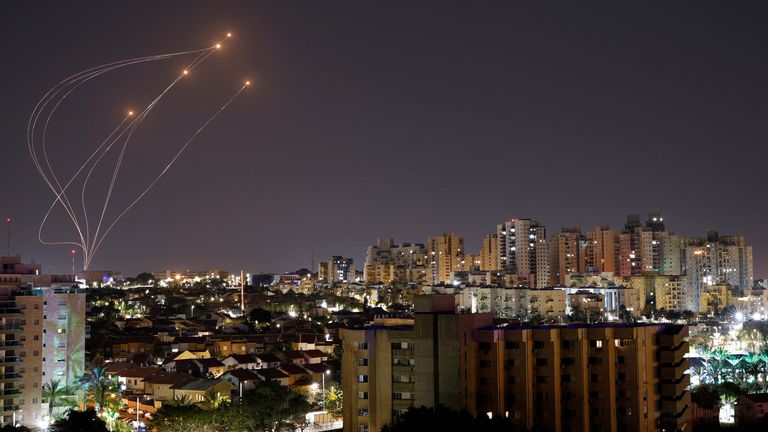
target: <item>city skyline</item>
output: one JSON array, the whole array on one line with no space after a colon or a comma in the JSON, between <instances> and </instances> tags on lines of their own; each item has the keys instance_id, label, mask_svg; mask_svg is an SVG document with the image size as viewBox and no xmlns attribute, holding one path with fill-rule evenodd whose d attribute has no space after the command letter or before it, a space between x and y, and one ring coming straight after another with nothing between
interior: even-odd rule
<instances>
[{"instance_id":1,"label":"city skyline","mask_svg":"<svg viewBox=\"0 0 768 432\"><path fill-rule=\"evenodd\" d=\"M768 274L768 237L759 218L768 206L760 197L764 126L766 61L759 54L766 6L755 4L727 10L706 3L694 9L669 4L662 10L606 4L600 13L564 3L558 11L541 6L504 6L498 9L466 5L448 10L435 5L232 5L219 12L204 3L188 3L185 8L145 3L136 7L26 3L9 6L2 27L17 67L4 70L1 90L14 104L0 119L6 188L0 213L14 219L11 251L46 264L55 273L64 273L71 265L68 247L44 247L37 243L36 230L48 201L23 146L23 130L35 100L60 77L94 65L134 55L152 54L176 46L197 47L230 30L236 35L230 49L186 89L181 100L162 107L167 124L152 123L140 142L126 186L140 179L144 165L198 121L211 101L247 70L256 76L256 90L194 144L179 166L116 231L114 240L92 267L133 273L171 268L247 268L256 271L290 271L337 254L362 259L366 247L378 237L417 242L449 230L464 237L467 250L475 251L497 223L515 216L536 218L554 232L569 226L621 225L626 214L660 211L676 233L703 237L707 229L746 237L753 246L756 278ZM175 69L171 64L99 83L91 89L102 96L68 108L67 124L83 129L94 120L106 125L128 106L142 103ZM74 25L60 16L102 17ZM59 125L52 130L64 142L72 136ZM129 25L148 11L150 18L141 27ZM104 129L86 133L93 141Z\"/></svg>"}]
</instances>

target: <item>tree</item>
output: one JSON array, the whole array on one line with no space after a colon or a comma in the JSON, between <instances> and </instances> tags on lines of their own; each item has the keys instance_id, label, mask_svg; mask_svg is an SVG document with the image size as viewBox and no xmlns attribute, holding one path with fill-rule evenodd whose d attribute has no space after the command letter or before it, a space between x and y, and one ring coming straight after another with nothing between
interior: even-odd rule
<instances>
[{"instance_id":1,"label":"tree","mask_svg":"<svg viewBox=\"0 0 768 432\"><path fill-rule=\"evenodd\" d=\"M223 393L210 391L205 394L205 399L203 403L210 409L217 409L227 404L229 400L222 394Z\"/></svg>"},{"instance_id":2,"label":"tree","mask_svg":"<svg viewBox=\"0 0 768 432\"><path fill-rule=\"evenodd\" d=\"M297 424L301 422L311 407L305 396L291 391L275 382L265 382L243 395L242 402L229 406L225 415L227 423L232 429L247 432L274 432L285 428L294 429Z\"/></svg>"},{"instance_id":3,"label":"tree","mask_svg":"<svg viewBox=\"0 0 768 432\"><path fill-rule=\"evenodd\" d=\"M249 314L249 320L252 322L265 323L269 324L270 322L271 324L272 316L271 312L261 308L254 308Z\"/></svg>"},{"instance_id":4,"label":"tree","mask_svg":"<svg viewBox=\"0 0 768 432\"><path fill-rule=\"evenodd\" d=\"M70 410L66 415L56 421L49 429L53 432L109 432L104 421L98 417L97 413L92 408L85 411Z\"/></svg>"},{"instance_id":5,"label":"tree","mask_svg":"<svg viewBox=\"0 0 768 432\"><path fill-rule=\"evenodd\" d=\"M64 406L73 406L75 401L71 398L74 396L72 390L68 387L62 384L60 379L56 379L43 384L42 391L42 398L47 401L48 407L48 417L52 419L54 408Z\"/></svg>"},{"instance_id":6,"label":"tree","mask_svg":"<svg viewBox=\"0 0 768 432\"><path fill-rule=\"evenodd\" d=\"M716 385L720 384L721 380L727 372L729 367L728 359L729 355L728 351L722 348L718 348L713 350L706 349L703 353L706 361L705 365L706 371L706 376Z\"/></svg>"},{"instance_id":7,"label":"tree","mask_svg":"<svg viewBox=\"0 0 768 432\"><path fill-rule=\"evenodd\" d=\"M631 312L627 309L625 305L621 304L619 310L619 318L621 321L631 323L629 322L634 322L635 320Z\"/></svg>"},{"instance_id":8,"label":"tree","mask_svg":"<svg viewBox=\"0 0 768 432\"><path fill-rule=\"evenodd\" d=\"M147 272L143 272L136 276L136 278L135 278L137 282L143 285L148 285L152 284L156 280L153 274Z\"/></svg>"},{"instance_id":9,"label":"tree","mask_svg":"<svg viewBox=\"0 0 768 432\"><path fill-rule=\"evenodd\" d=\"M165 403L155 415L151 425L156 428L158 432L204 432L220 430L216 428L213 413L205 410L196 405L173 403Z\"/></svg>"},{"instance_id":10,"label":"tree","mask_svg":"<svg viewBox=\"0 0 768 432\"><path fill-rule=\"evenodd\" d=\"M121 401L121 385L117 379L106 376L106 369L101 367L95 367L90 374L83 376L82 381L83 386L86 392L87 402L95 407L97 414L102 415L107 408L115 410L119 409Z\"/></svg>"},{"instance_id":11,"label":"tree","mask_svg":"<svg viewBox=\"0 0 768 432\"><path fill-rule=\"evenodd\" d=\"M330 386L326 391L324 397L325 405L325 409L333 415L336 416L341 416L343 413L343 392L339 387L335 386Z\"/></svg>"}]
</instances>

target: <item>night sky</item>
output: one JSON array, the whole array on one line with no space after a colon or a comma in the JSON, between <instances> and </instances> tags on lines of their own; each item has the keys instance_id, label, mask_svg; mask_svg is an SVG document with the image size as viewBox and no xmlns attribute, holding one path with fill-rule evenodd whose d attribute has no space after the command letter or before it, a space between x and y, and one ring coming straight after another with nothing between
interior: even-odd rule
<instances>
[{"instance_id":1,"label":"night sky","mask_svg":"<svg viewBox=\"0 0 768 432\"><path fill-rule=\"evenodd\" d=\"M706 229L745 235L754 248L755 278L768 276L768 202L765 198L768 120L768 2L561 2L481 2L153 2L5 2L0 5L0 31L5 42L0 80L3 107L0 111L0 215L14 217L12 252L43 263L46 271L67 272L71 265L67 246L43 246L37 242L37 225L52 197L34 170L24 141L27 119L36 101L58 81L83 69L119 59L209 46L230 30L235 37L180 84L158 106L131 143L115 193L114 206L124 205L159 172L165 160L248 78L256 81L191 146L145 199L116 226L91 267L121 270L127 274L168 269L216 269L281 272L309 266L313 250L317 261L338 254L363 259L366 246L381 237L423 242L427 236L451 230L465 237L468 251L478 249L483 236L509 217L531 217L546 224L551 234L564 226L622 225L627 213L663 212L668 229L686 235L703 235ZM142 108L185 66L185 58L137 66L100 78L70 96L49 128L48 143L58 174L72 173L129 109ZM50 239L73 237L60 212L46 234ZM94 185L93 200L103 192Z\"/></svg>"}]
</instances>

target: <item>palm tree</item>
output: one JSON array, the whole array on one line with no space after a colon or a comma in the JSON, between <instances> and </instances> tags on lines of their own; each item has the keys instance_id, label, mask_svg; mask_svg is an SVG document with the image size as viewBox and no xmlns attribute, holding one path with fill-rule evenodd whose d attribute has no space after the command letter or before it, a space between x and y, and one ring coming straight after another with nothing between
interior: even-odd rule
<instances>
[{"instance_id":1,"label":"palm tree","mask_svg":"<svg viewBox=\"0 0 768 432\"><path fill-rule=\"evenodd\" d=\"M713 350L706 349L703 353L705 357L706 361L705 365L706 369L706 373L715 385L718 385L723 377L727 372L729 368L728 365L728 360L729 354L727 350L723 348L717 348Z\"/></svg>"},{"instance_id":2,"label":"palm tree","mask_svg":"<svg viewBox=\"0 0 768 432\"><path fill-rule=\"evenodd\" d=\"M764 368L763 358L761 354L756 352L750 352L742 357L742 366L746 375L753 377L753 383L757 386L759 379L760 375Z\"/></svg>"},{"instance_id":3,"label":"palm tree","mask_svg":"<svg viewBox=\"0 0 768 432\"><path fill-rule=\"evenodd\" d=\"M96 412L101 416L107 408L114 409L118 409L120 405L121 385L116 379L106 375L106 368L100 367L95 367L90 374L83 377L83 386L87 395L87 402L94 405Z\"/></svg>"},{"instance_id":4,"label":"palm tree","mask_svg":"<svg viewBox=\"0 0 768 432\"><path fill-rule=\"evenodd\" d=\"M62 406L72 406L74 401L70 400L74 396L72 390L69 386L62 385L61 380L56 379L42 385L42 395L45 400L47 400L48 406L48 415L50 419L53 414L54 408Z\"/></svg>"}]
</instances>

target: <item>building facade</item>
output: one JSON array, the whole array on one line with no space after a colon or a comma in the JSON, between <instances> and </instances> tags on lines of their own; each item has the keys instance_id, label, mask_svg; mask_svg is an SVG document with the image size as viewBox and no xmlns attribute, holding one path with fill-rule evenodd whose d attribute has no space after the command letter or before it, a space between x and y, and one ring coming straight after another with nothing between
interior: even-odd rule
<instances>
[{"instance_id":1,"label":"building facade","mask_svg":"<svg viewBox=\"0 0 768 432\"><path fill-rule=\"evenodd\" d=\"M687 326L660 324L579 324L535 327L493 326L490 314L455 313L455 298L449 294L416 297L414 325L379 326L341 330L344 354L342 379L345 395L344 430L350 432L373 432L393 422L410 406L434 407L440 405L478 415L505 416L522 428L558 431L687 431L689 421L688 360L683 357L688 351Z\"/></svg>"}]
</instances>

